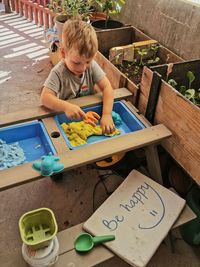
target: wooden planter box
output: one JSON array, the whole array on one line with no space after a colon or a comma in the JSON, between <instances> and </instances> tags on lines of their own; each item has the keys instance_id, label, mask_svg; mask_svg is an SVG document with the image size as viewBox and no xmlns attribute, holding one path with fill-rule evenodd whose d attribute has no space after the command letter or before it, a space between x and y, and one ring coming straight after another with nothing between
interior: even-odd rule
<instances>
[{"instance_id":1,"label":"wooden planter box","mask_svg":"<svg viewBox=\"0 0 200 267\"><path fill-rule=\"evenodd\" d=\"M200 163L200 108L195 105L172 87L165 81L167 72L168 65L162 65L149 69L145 67L143 73L141 84L139 101L138 106L140 112L148 117L146 111L148 99L150 99L149 92L159 84L153 83L152 80L156 72L160 74L162 78L161 82L159 86L160 91L157 104L155 111L154 124L162 123L170 129L173 134L172 138L163 142L163 145L170 154L197 183L200 184L200 173L199 169ZM188 86L188 82L186 75L188 71L192 71L196 77L196 78L192 84L192 88L198 89L200 84L200 78L199 74L200 64L200 60L193 61L190 61L172 64L172 71L168 78L169 79L175 79L178 84Z\"/></svg>"},{"instance_id":2,"label":"wooden planter box","mask_svg":"<svg viewBox=\"0 0 200 267\"><path fill-rule=\"evenodd\" d=\"M168 49L159 44L156 40L150 39L148 40L135 42L131 44L111 48L109 52L109 60L119 69L128 76L131 81L137 85L140 83L142 75L143 65L159 65L167 63L181 62L184 60L178 56ZM145 49L147 54L141 57L138 52L138 48L140 52ZM140 59L142 58L143 64L140 65ZM155 60L157 57L159 60L157 63ZM156 51L152 49L156 47ZM149 62L153 60L155 62Z\"/></svg>"},{"instance_id":3,"label":"wooden planter box","mask_svg":"<svg viewBox=\"0 0 200 267\"><path fill-rule=\"evenodd\" d=\"M136 100L138 96L138 92L139 88L131 81L119 70L105 57L99 52L98 52L95 59L97 62L101 67L103 69L112 85L113 89L122 88L120 87L125 87L133 94L131 103L132 102L134 105L136 102Z\"/></svg>"},{"instance_id":4,"label":"wooden planter box","mask_svg":"<svg viewBox=\"0 0 200 267\"><path fill-rule=\"evenodd\" d=\"M143 33L143 32L132 26L125 26L127 27L123 27L114 29L101 30L96 32L97 34L99 46L99 51L108 58L109 52L109 50L113 47L124 45L131 44L134 42L142 41L151 39L150 37Z\"/></svg>"}]
</instances>

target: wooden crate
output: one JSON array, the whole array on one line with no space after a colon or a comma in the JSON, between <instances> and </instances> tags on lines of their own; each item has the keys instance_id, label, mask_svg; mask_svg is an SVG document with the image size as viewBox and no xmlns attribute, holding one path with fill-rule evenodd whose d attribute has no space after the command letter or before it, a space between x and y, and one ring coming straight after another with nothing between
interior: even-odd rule
<instances>
[{"instance_id":1,"label":"wooden crate","mask_svg":"<svg viewBox=\"0 0 200 267\"><path fill-rule=\"evenodd\" d=\"M164 141L163 145L170 154L197 183L200 184L200 172L199 168L200 164L200 108L196 106L166 82L168 65L163 65L149 69L145 67L143 73L140 90L138 106L139 111L147 116L147 104L149 97L150 90L155 85L152 81L155 71L161 75L162 79L159 87L160 91L157 104L155 111L154 124L162 123L168 127L172 131L173 135L171 139ZM193 88L199 88L200 82L199 70L200 68L200 60L183 62L171 64L172 70L171 74L169 74L168 79L174 78L179 85L187 85L188 83L186 76L187 72L191 71L195 74L196 78L193 83Z\"/></svg>"},{"instance_id":2,"label":"wooden crate","mask_svg":"<svg viewBox=\"0 0 200 267\"><path fill-rule=\"evenodd\" d=\"M136 85L131 81L119 70L104 56L99 52L98 52L95 59L97 62L105 72L114 90L115 89L122 87L125 87L133 94L132 97L131 101L134 105L136 102L136 100L138 96L138 91L139 89L137 85Z\"/></svg>"},{"instance_id":3,"label":"wooden crate","mask_svg":"<svg viewBox=\"0 0 200 267\"><path fill-rule=\"evenodd\" d=\"M127 27L123 27L114 29L110 29L98 31L96 32L97 34L99 46L99 50L104 56L108 57L109 53L109 50L113 47L124 45L132 44L134 42L142 41L151 39L150 37L138 29L132 26L125 26Z\"/></svg>"},{"instance_id":4,"label":"wooden crate","mask_svg":"<svg viewBox=\"0 0 200 267\"><path fill-rule=\"evenodd\" d=\"M184 60L168 49L159 44L156 40L150 39L148 40L135 42L131 44L122 46L114 47L110 49L109 54L109 59L120 71L124 73L126 77L128 77L131 82L139 86L142 77L143 65L159 65L167 63L181 62ZM137 50L141 51L146 50L146 55L140 56ZM143 63L140 62L141 58ZM155 60L158 58L158 62Z\"/></svg>"}]
</instances>

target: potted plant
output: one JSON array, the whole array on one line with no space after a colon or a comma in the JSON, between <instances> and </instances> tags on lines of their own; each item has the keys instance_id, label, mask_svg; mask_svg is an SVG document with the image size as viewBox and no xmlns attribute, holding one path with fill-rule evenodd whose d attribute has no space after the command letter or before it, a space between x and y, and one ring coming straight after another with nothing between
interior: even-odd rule
<instances>
[{"instance_id":1,"label":"potted plant","mask_svg":"<svg viewBox=\"0 0 200 267\"><path fill-rule=\"evenodd\" d=\"M53 10L54 14L55 12L55 17L54 21L56 26L59 38L60 39L61 37L62 29L64 22L70 18L73 18L80 17L84 20L88 19L89 12L92 5L93 0L51 0L49 5L49 9Z\"/></svg>"},{"instance_id":2,"label":"potted plant","mask_svg":"<svg viewBox=\"0 0 200 267\"><path fill-rule=\"evenodd\" d=\"M105 13L106 17L105 15L106 19L104 20L99 20L92 22L93 27L99 29L108 29L119 28L123 26L123 25L124 24L119 21L114 20L110 19L110 15L120 14L122 7L125 3L125 0L95 0L101 11Z\"/></svg>"}]
</instances>

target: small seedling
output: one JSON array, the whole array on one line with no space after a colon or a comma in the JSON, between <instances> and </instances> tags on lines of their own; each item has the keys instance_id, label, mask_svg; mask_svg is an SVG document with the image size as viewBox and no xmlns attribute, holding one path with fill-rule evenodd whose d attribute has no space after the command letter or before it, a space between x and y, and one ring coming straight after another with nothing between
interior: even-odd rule
<instances>
[{"instance_id":1,"label":"small seedling","mask_svg":"<svg viewBox=\"0 0 200 267\"><path fill-rule=\"evenodd\" d=\"M186 77L187 75L188 81L189 79L189 84L188 88L190 89L193 81L195 80L195 76L192 71L188 71Z\"/></svg>"},{"instance_id":2,"label":"small seedling","mask_svg":"<svg viewBox=\"0 0 200 267\"><path fill-rule=\"evenodd\" d=\"M158 45L160 44L153 44L150 46L150 50L154 51L153 52L153 61L157 60L155 59L159 57L156 57L157 55L158 50L160 46Z\"/></svg>"},{"instance_id":3,"label":"small seedling","mask_svg":"<svg viewBox=\"0 0 200 267\"><path fill-rule=\"evenodd\" d=\"M122 65L123 53L119 53L116 55L111 59L109 60L115 65Z\"/></svg>"},{"instance_id":4,"label":"small seedling","mask_svg":"<svg viewBox=\"0 0 200 267\"><path fill-rule=\"evenodd\" d=\"M161 58L157 57L154 59L150 59L147 61L147 65L151 65L156 64L161 60L159 59Z\"/></svg>"},{"instance_id":5,"label":"small seedling","mask_svg":"<svg viewBox=\"0 0 200 267\"><path fill-rule=\"evenodd\" d=\"M137 48L136 50L138 54L140 57L139 66L144 66L144 64L143 59L146 54L147 56L148 50L146 48L142 48L142 49Z\"/></svg>"},{"instance_id":6,"label":"small seedling","mask_svg":"<svg viewBox=\"0 0 200 267\"><path fill-rule=\"evenodd\" d=\"M138 75L140 71L140 67L139 66L135 66L135 68L133 72L134 75Z\"/></svg>"},{"instance_id":7,"label":"small seedling","mask_svg":"<svg viewBox=\"0 0 200 267\"><path fill-rule=\"evenodd\" d=\"M169 84L174 88L176 89L177 83L174 79L169 79L168 81L168 85Z\"/></svg>"}]
</instances>

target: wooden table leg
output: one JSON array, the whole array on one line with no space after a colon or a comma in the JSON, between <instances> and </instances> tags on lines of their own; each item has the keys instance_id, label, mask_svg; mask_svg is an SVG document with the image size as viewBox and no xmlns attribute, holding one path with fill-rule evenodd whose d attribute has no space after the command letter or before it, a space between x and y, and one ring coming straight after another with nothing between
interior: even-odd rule
<instances>
[{"instance_id":1,"label":"wooden table leg","mask_svg":"<svg viewBox=\"0 0 200 267\"><path fill-rule=\"evenodd\" d=\"M145 148L145 152L147 160L147 164L148 170L150 174L151 177L157 182L161 184L163 184L163 181L161 171L159 158L157 149L157 145L153 144L154 145L150 145Z\"/></svg>"}]
</instances>

